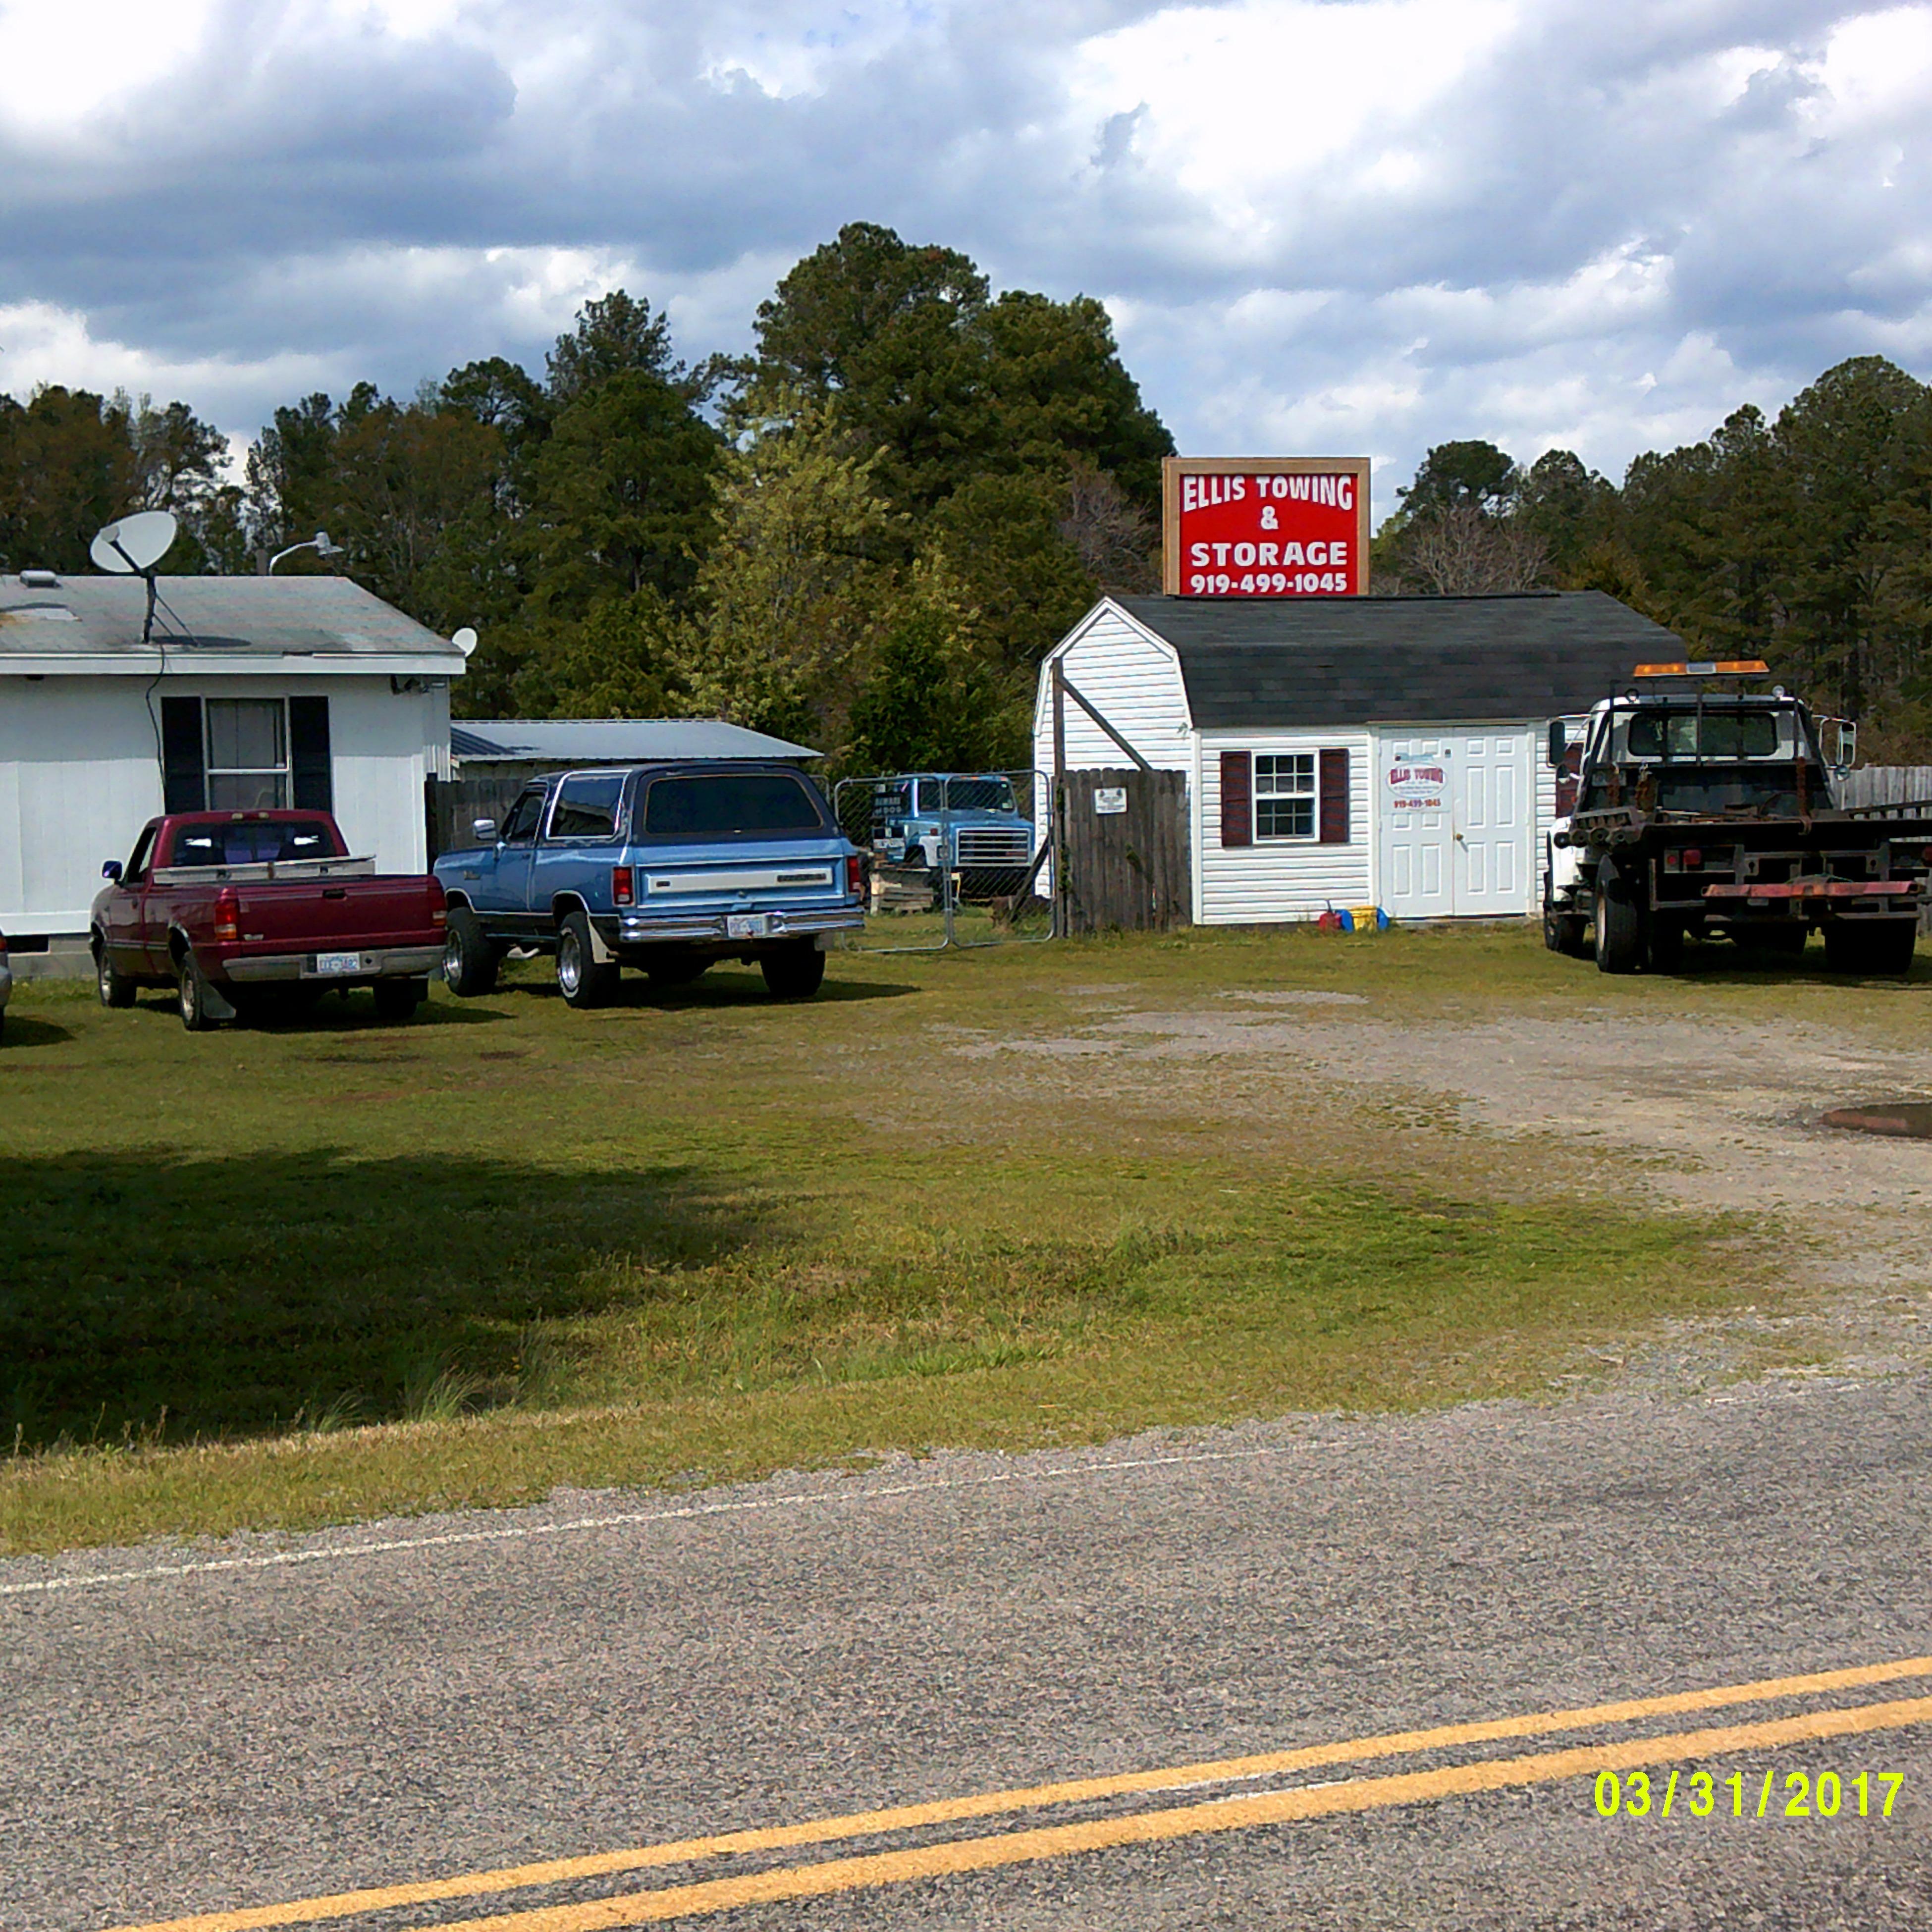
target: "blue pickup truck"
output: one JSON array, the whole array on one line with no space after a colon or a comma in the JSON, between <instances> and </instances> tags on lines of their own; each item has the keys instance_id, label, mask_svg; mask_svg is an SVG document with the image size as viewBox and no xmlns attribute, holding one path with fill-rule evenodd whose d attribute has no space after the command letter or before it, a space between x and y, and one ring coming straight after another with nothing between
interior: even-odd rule
<instances>
[{"instance_id":1,"label":"blue pickup truck","mask_svg":"<svg viewBox=\"0 0 1932 1932\"><path fill-rule=\"evenodd\" d=\"M689 983L721 958L758 963L770 992L780 998L808 998L820 988L831 934L862 927L862 860L808 777L782 764L713 763L576 770L532 778L498 824L480 819L471 828L478 844L442 854L434 866L447 902L445 978L460 996L488 992L509 948L532 948L554 953L560 991L572 1006L595 1006L614 994L622 968L640 968L660 986Z\"/></svg>"}]
</instances>

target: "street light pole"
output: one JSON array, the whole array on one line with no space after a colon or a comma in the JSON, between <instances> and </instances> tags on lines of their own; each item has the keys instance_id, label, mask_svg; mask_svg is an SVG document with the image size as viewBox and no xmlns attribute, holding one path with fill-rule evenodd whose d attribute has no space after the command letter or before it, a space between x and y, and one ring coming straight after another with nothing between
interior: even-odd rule
<instances>
[{"instance_id":1,"label":"street light pole","mask_svg":"<svg viewBox=\"0 0 1932 1932\"><path fill-rule=\"evenodd\" d=\"M288 556L304 550L314 550L319 556L326 558L343 554L341 547L334 544L326 531L318 530L312 538L291 544L274 555L269 560L267 574L272 574L278 564Z\"/></svg>"}]
</instances>

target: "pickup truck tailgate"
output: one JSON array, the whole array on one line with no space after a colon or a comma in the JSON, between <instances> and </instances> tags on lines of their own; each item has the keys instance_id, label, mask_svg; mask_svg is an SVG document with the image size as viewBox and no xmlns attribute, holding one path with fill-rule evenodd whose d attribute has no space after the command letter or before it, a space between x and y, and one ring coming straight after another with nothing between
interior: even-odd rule
<instances>
[{"instance_id":1,"label":"pickup truck tailgate","mask_svg":"<svg viewBox=\"0 0 1932 1932\"><path fill-rule=\"evenodd\" d=\"M727 910L754 898L760 907L788 908L838 900L845 892L844 860L838 848L825 842L805 845L797 855L776 860L766 855L742 862L722 859L716 850L674 851L653 856L652 862L641 869L638 899L646 910Z\"/></svg>"},{"instance_id":2,"label":"pickup truck tailgate","mask_svg":"<svg viewBox=\"0 0 1932 1932\"><path fill-rule=\"evenodd\" d=\"M440 889L426 878L378 875L374 878L236 884L230 886L238 903L236 950L241 954L385 947L422 943L427 933L440 928Z\"/></svg>"}]
</instances>

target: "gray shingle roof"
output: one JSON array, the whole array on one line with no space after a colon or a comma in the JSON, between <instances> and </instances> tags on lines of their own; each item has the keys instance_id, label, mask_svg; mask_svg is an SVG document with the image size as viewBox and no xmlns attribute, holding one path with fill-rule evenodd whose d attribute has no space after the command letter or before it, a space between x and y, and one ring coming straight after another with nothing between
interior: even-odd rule
<instances>
[{"instance_id":1,"label":"gray shingle roof","mask_svg":"<svg viewBox=\"0 0 1932 1932\"><path fill-rule=\"evenodd\" d=\"M464 658L458 647L348 579L322 575L248 576L161 577L157 588L166 610L158 614L155 631L172 659L200 652L224 656L440 658L438 672L460 673ZM64 575L53 586L25 584L17 575L0 576L0 658L152 656L140 648L146 596L140 580L129 576Z\"/></svg>"},{"instance_id":2,"label":"gray shingle roof","mask_svg":"<svg viewBox=\"0 0 1932 1932\"><path fill-rule=\"evenodd\" d=\"M452 724L452 754L466 765L504 763L639 764L741 758L790 759L820 757L819 752L721 721L694 719L463 720Z\"/></svg>"},{"instance_id":3,"label":"gray shingle roof","mask_svg":"<svg viewBox=\"0 0 1932 1932\"><path fill-rule=\"evenodd\" d=\"M1628 681L1637 662L1678 660L1686 654L1681 639L1603 592L1593 591L1468 597L1336 598L1241 601L1152 598L1118 599L1121 609L1176 650L1196 729L1342 728L1376 722L1427 723L1544 719L1582 711Z\"/></svg>"}]
</instances>

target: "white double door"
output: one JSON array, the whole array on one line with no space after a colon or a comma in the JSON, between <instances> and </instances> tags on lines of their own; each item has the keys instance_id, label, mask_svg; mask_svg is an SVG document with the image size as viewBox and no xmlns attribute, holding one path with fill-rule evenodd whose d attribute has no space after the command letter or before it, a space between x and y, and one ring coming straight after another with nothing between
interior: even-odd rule
<instances>
[{"instance_id":1,"label":"white double door","mask_svg":"<svg viewBox=\"0 0 1932 1932\"><path fill-rule=\"evenodd\" d=\"M1382 734L1378 736L1376 778L1379 902L1394 919L1522 915L1532 909L1534 796L1532 728L1513 728L1485 732Z\"/></svg>"}]
</instances>

